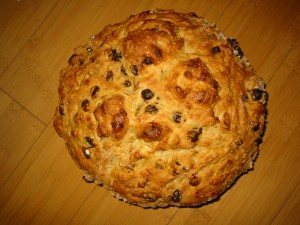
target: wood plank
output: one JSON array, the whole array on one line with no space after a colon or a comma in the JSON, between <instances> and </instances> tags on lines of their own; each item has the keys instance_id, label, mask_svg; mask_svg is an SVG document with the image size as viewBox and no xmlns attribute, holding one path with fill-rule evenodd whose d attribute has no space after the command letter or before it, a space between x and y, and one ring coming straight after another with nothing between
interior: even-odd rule
<instances>
[{"instance_id":1,"label":"wood plank","mask_svg":"<svg viewBox=\"0 0 300 225\"><path fill-rule=\"evenodd\" d=\"M300 223L300 213L299 215L300 209L300 186L299 184L293 193L288 199L274 221L273 221L272 225L279 225L283 224L288 225L299 225Z\"/></svg>"},{"instance_id":2,"label":"wood plank","mask_svg":"<svg viewBox=\"0 0 300 225\"><path fill-rule=\"evenodd\" d=\"M1 104L0 113L0 119L1 123L0 130L0 174L1 172L0 181L0 191L2 187L12 175L16 168L26 155L35 142L39 137L45 128L44 124L33 116L1 90L0 91L0 100Z\"/></svg>"},{"instance_id":3,"label":"wood plank","mask_svg":"<svg viewBox=\"0 0 300 225\"><path fill-rule=\"evenodd\" d=\"M85 184L82 178L82 172L78 170L65 148L63 141L59 138L50 124L31 150L20 164L15 172L5 184L1 190L0 195L0 218L1 224L66 224L82 203L93 190L94 186Z\"/></svg>"},{"instance_id":4,"label":"wood plank","mask_svg":"<svg viewBox=\"0 0 300 225\"><path fill-rule=\"evenodd\" d=\"M157 209L144 209L140 207L130 205L122 201L116 199L112 197L112 195L102 188L98 188L94 189L92 194L88 198L70 222L70 224L116 224L129 225L140 224L142 220L143 225L149 225L153 224L158 225L168 224L168 223L178 209L177 208Z\"/></svg>"},{"instance_id":5,"label":"wood plank","mask_svg":"<svg viewBox=\"0 0 300 225\"><path fill-rule=\"evenodd\" d=\"M8 66L20 50L28 40L29 38L43 21L50 11L54 5L55 5L56 1L38 1L34 0L22 1L9 1L5 0L0 2L0 25L1 29L0 38L0 43L5 43L0 46L0 75L6 70Z\"/></svg>"}]
</instances>

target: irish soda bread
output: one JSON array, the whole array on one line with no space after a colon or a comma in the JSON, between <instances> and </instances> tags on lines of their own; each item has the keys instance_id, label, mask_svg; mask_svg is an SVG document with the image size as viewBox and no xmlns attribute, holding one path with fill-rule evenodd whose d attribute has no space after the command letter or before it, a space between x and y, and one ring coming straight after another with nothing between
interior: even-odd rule
<instances>
[{"instance_id":1,"label":"irish soda bread","mask_svg":"<svg viewBox=\"0 0 300 225\"><path fill-rule=\"evenodd\" d=\"M267 97L262 79L256 75L235 39L226 37L216 27L194 13L184 14L166 10L150 10L129 17L125 22L107 26L98 34L91 37L87 44L76 48L68 62L68 66L61 72L59 87L59 104L55 113L54 126L59 135L64 139L70 154L78 166L85 172L84 177L87 182L93 182L102 185L120 199L143 207L188 206L198 205L216 198L223 192L243 173L250 169L256 156L265 124L266 101Z\"/></svg>"}]
</instances>

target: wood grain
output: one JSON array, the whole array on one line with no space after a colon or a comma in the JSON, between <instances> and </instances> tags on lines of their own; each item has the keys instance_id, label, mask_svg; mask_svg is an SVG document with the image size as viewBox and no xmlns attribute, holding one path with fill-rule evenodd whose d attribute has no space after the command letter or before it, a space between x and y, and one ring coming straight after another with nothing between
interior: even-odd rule
<instances>
[{"instance_id":1,"label":"wood grain","mask_svg":"<svg viewBox=\"0 0 300 225\"><path fill-rule=\"evenodd\" d=\"M0 43L5 43L0 46L0 74L3 73L11 62L31 36L41 24L50 11L53 6L54 6L56 1L43 1L45 2L37 1L0 1L0 9L1 19L0 24L1 30L0 39Z\"/></svg>"},{"instance_id":2,"label":"wood grain","mask_svg":"<svg viewBox=\"0 0 300 225\"><path fill-rule=\"evenodd\" d=\"M300 224L300 172L300 100L300 5L298 0L197 0L153 0L100 0L75 1L57 0L1 0L0 5L0 51L0 172L0 224L119 224L126 225L143 224L147 225L240 224L294 224ZM58 137L52 126L52 119L57 101L57 91L59 72L66 64L74 47L84 43L106 25L122 21L130 15L152 8L172 9L182 12L195 12L213 22L228 36L237 38L245 54L256 70L266 81L269 95L267 127L253 171L242 177L224 194L217 201L194 208L145 209L127 204L114 198L108 191L93 184L86 184L82 179L82 174L69 156L62 139Z\"/></svg>"},{"instance_id":3,"label":"wood grain","mask_svg":"<svg viewBox=\"0 0 300 225\"><path fill-rule=\"evenodd\" d=\"M1 173L0 182L0 188L3 186L12 175L12 174L26 155L30 150L34 142L37 141L42 132L45 128L45 125L41 123L38 119L34 117L27 111L21 106L2 91L0 89L0 103L1 101L0 116L1 125L0 134L0 169Z\"/></svg>"}]
</instances>

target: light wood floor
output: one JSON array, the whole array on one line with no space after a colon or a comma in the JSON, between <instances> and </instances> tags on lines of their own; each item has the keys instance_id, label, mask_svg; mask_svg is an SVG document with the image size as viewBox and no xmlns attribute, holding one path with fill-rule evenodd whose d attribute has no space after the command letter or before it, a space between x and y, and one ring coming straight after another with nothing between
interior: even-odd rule
<instances>
[{"instance_id":1,"label":"light wood floor","mask_svg":"<svg viewBox=\"0 0 300 225\"><path fill-rule=\"evenodd\" d=\"M0 0L0 172L0 224L66 224L163 225L223 224L233 225L258 224L284 225L289 224L300 224L300 53L300 4L298 0L132 0ZM216 202L195 208L144 209L118 201L102 188L83 182L81 172L75 165L69 156L62 140L55 132L52 125L54 110L58 100L57 89L59 72L66 64L74 47L86 43L89 37L102 29L105 25L122 21L130 15L152 8L173 9L182 12L195 12L213 22L228 36L237 38L245 54L257 71L266 81L269 94L268 114L268 125L254 170L239 179L237 183Z\"/></svg>"}]
</instances>

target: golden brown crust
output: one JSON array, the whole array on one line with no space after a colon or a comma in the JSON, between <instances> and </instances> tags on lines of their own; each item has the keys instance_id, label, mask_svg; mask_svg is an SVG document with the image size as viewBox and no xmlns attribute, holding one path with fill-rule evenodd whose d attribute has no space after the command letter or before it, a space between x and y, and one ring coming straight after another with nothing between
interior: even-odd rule
<instances>
[{"instance_id":1,"label":"golden brown crust","mask_svg":"<svg viewBox=\"0 0 300 225\"><path fill-rule=\"evenodd\" d=\"M68 61L69 65L61 72L59 88L59 104L55 113L54 126L60 136L64 138L71 156L79 167L86 172L85 179L89 182L95 181L109 190L117 197L129 202L143 207L186 206L198 205L216 198L230 186L239 175L250 169L258 151L258 143L264 129L267 97L262 79L256 75L234 38L230 40L215 27L193 13L183 14L172 11L156 9L131 16L124 22L106 27L98 35L91 37L87 45L78 47Z\"/></svg>"}]
</instances>

